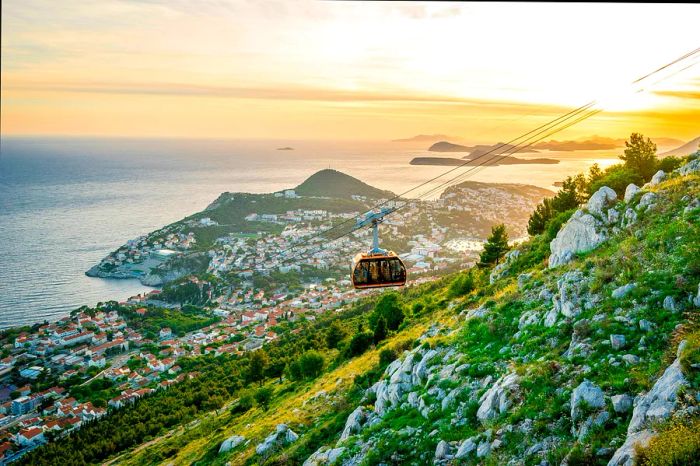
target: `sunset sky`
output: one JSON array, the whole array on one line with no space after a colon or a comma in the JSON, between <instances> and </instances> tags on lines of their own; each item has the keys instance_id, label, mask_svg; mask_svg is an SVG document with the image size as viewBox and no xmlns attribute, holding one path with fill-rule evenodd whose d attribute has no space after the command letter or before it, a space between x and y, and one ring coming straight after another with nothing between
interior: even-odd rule
<instances>
[{"instance_id":1,"label":"sunset sky","mask_svg":"<svg viewBox=\"0 0 700 466\"><path fill-rule=\"evenodd\" d=\"M700 46L700 5L403 3L186 0L46 0L3 0L2 5L2 134L328 139L389 139L434 133L459 136L471 142L487 142L516 135L591 99L601 99L607 111L561 135L564 139L594 135L624 138L632 129L650 135L689 140L700 134L700 56L682 66L699 63L636 95L629 82Z\"/></svg>"}]
</instances>

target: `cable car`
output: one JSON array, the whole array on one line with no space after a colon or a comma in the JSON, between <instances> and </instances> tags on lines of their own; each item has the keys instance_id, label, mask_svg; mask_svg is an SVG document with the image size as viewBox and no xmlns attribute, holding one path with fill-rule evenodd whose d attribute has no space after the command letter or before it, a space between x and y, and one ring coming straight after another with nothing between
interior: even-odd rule
<instances>
[{"instance_id":1,"label":"cable car","mask_svg":"<svg viewBox=\"0 0 700 466\"><path fill-rule=\"evenodd\" d=\"M378 212L370 212L356 222L356 227L360 228L369 224L373 225L373 248L366 253L357 253L352 262L351 280L355 289L404 286L406 282L406 267L396 253L379 248L378 226L382 221L384 216L393 211L392 209L383 209Z\"/></svg>"}]
</instances>

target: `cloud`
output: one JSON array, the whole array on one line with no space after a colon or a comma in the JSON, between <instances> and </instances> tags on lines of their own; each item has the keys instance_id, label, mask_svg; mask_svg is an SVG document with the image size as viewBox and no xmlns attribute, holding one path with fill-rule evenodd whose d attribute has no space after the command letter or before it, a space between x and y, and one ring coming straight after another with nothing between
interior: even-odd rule
<instances>
[{"instance_id":1,"label":"cloud","mask_svg":"<svg viewBox=\"0 0 700 466\"><path fill-rule=\"evenodd\" d=\"M560 107L514 102L486 101L482 100L439 95L423 94L416 92L395 92L379 90L351 90L324 88L283 86L277 87L233 86L221 86L179 83L130 83L92 82L70 83L29 82L25 83L12 83L1 86L6 90L23 91L136 95L190 96L248 99L341 102L378 102L419 103L439 105L481 107L491 110L497 109L502 110L538 109L542 112L559 111Z\"/></svg>"}]
</instances>

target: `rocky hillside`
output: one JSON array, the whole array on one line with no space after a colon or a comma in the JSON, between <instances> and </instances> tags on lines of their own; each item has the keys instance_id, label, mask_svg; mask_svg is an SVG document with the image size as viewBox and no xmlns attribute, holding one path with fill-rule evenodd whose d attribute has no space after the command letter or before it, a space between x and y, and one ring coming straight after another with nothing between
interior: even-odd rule
<instances>
[{"instance_id":1,"label":"rocky hillside","mask_svg":"<svg viewBox=\"0 0 700 466\"><path fill-rule=\"evenodd\" d=\"M474 271L405 290L397 297L407 318L396 332L358 356L336 360L336 349L324 353L330 364L320 376L302 381L276 380L267 382L272 400L248 410L233 409L213 412L182 429L176 429L115 460L125 464L303 464L307 465L432 464L602 464L695 464L700 458L700 321L700 159L697 155L671 174L658 173L645 187L629 186L623 199L603 186L560 229L553 240L540 235L508 254L506 261L487 274Z\"/></svg>"}]
</instances>

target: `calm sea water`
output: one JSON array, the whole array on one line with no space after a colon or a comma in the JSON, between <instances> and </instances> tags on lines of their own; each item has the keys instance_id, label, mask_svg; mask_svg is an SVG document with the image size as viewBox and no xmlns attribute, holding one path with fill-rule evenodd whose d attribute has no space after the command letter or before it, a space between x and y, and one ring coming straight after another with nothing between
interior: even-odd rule
<instances>
[{"instance_id":1,"label":"calm sea water","mask_svg":"<svg viewBox=\"0 0 700 466\"><path fill-rule=\"evenodd\" d=\"M428 155L423 146L381 142L255 141L207 140L161 140L3 137L0 146L0 328L60 318L77 307L113 299L120 300L148 289L135 280L108 280L86 277L85 271L127 240L178 220L205 207L223 191L268 192L296 186L317 170L330 167L354 176L372 185L399 193L448 169L444 167L411 166L407 163L415 156ZM526 183L550 188L565 175L584 170L596 161L604 165L614 162L614 154L594 153L562 154L563 162L557 165L527 165L486 168L470 179L482 181ZM282 146L293 146L295 151L277 151ZM418 194L434 186L437 182L413 194Z\"/></svg>"}]
</instances>

